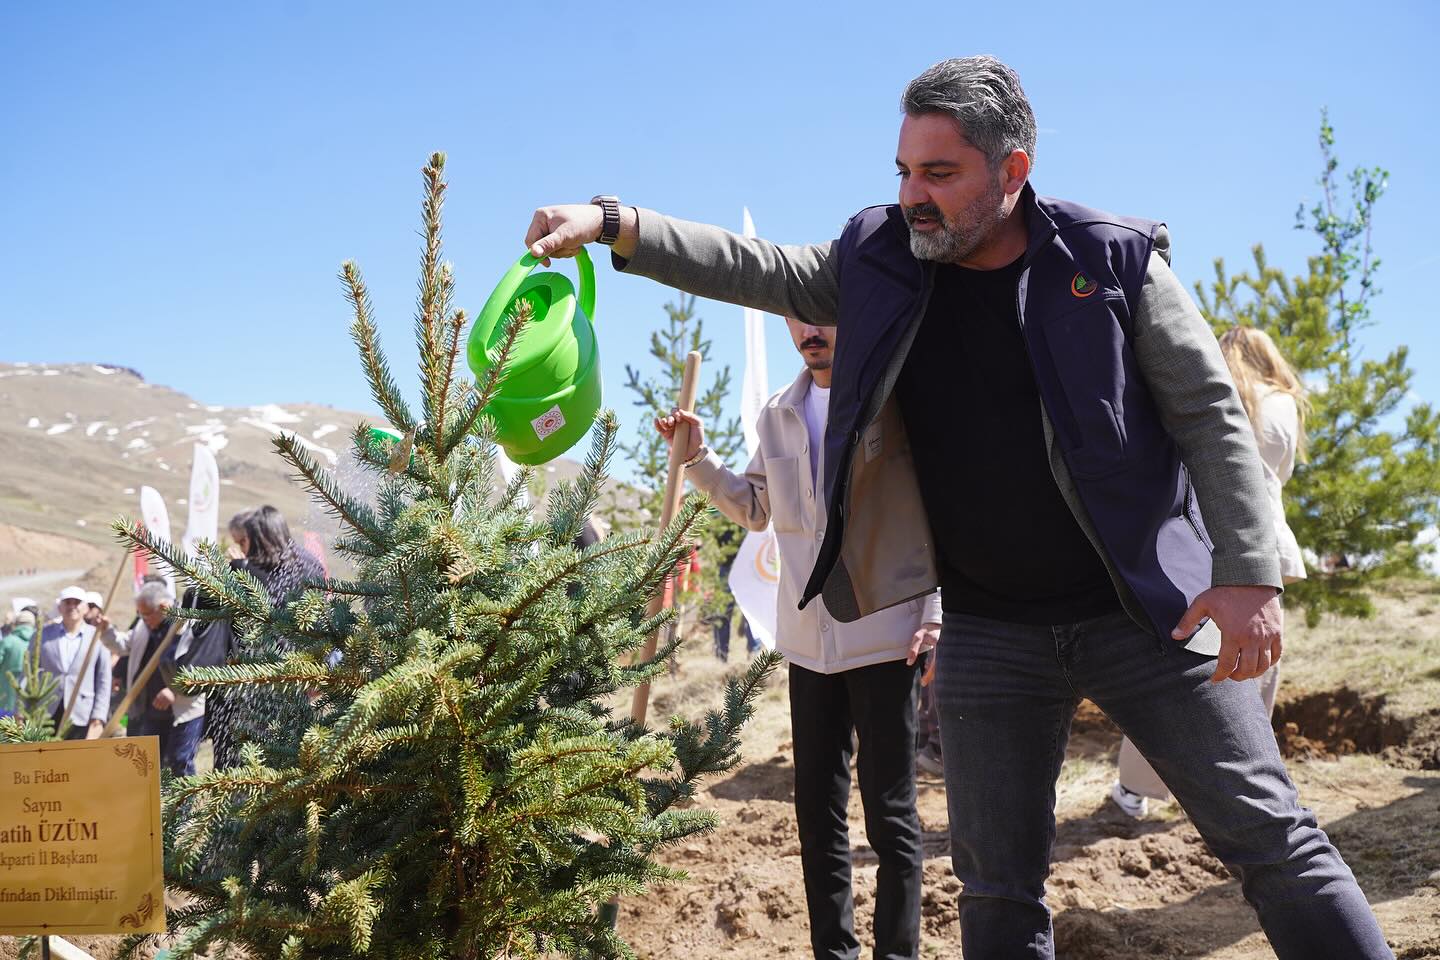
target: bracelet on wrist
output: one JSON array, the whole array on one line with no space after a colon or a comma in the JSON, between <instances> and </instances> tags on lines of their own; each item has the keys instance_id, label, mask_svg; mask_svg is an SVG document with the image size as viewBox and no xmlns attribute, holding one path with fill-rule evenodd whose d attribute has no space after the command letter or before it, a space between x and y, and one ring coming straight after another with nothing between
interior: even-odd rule
<instances>
[{"instance_id":1,"label":"bracelet on wrist","mask_svg":"<svg viewBox=\"0 0 1440 960\"><path fill-rule=\"evenodd\" d=\"M687 469L696 465L705 459L710 452L708 446L702 443L697 450L694 456L684 462L683 466Z\"/></svg>"}]
</instances>

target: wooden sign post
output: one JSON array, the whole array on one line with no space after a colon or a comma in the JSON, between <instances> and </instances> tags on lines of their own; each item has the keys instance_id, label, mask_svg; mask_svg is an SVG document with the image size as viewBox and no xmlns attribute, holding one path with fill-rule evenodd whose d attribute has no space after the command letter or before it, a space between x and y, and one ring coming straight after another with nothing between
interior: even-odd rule
<instances>
[{"instance_id":1,"label":"wooden sign post","mask_svg":"<svg viewBox=\"0 0 1440 960\"><path fill-rule=\"evenodd\" d=\"M159 777L159 745L156 736L118 740L40 742L0 745L0 935L87 935L165 932Z\"/></svg>"}]
</instances>

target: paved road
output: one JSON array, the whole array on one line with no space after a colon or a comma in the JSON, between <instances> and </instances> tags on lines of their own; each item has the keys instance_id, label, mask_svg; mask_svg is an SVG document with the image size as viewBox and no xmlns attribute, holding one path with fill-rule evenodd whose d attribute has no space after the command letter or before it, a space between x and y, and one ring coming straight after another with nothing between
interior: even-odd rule
<instances>
[{"instance_id":1,"label":"paved road","mask_svg":"<svg viewBox=\"0 0 1440 960\"><path fill-rule=\"evenodd\" d=\"M44 606L54 599L54 595L66 586L77 581L87 571L83 568L67 570L42 570L33 574L6 576L0 577L0 598L8 598L16 596L26 596L36 599ZM9 610L8 601L3 609Z\"/></svg>"}]
</instances>

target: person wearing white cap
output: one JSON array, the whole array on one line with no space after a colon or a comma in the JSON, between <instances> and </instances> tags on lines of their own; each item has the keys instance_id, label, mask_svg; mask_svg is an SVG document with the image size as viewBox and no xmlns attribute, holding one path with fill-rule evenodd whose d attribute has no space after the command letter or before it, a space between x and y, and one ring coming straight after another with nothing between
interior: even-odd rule
<instances>
[{"instance_id":1,"label":"person wearing white cap","mask_svg":"<svg viewBox=\"0 0 1440 960\"><path fill-rule=\"evenodd\" d=\"M62 591L57 601L60 621L46 626L41 634L40 669L62 680L48 706L58 730L65 724L64 710L74 694L66 739L99 738L108 715L111 688L109 657L93 656L87 671L84 659L95 629L84 620L88 608L86 591L78 586L69 586Z\"/></svg>"}]
</instances>

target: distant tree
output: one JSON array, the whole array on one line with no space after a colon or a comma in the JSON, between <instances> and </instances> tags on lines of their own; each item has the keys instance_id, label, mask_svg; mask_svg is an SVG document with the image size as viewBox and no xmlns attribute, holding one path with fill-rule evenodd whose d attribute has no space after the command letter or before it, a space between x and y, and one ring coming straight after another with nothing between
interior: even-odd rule
<instances>
[{"instance_id":1,"label":"distant tree","mask_svg":"<svg viewBox=\"0 0 1440 960\"><path fill-rule=\"evenodd\" d=\"M1237 324L1267 331L1310 388L1308 461L1300 464L1285 489L1287 519L1298 540L1320 563L1307 562L1309 579L1288 588L1287 599L1303 608L1312 625L1325 610L1366 617L1374 611L1366 586L1384 577L1420 571L1416 536L1440 516L1440 415L1424 402L1404 410L1413 377L1404 345L1378 360L1364 358L1357 334L1375 323L1371 308L1380 291L1374 281L1381 262L1372 248L1373 210L1386 189L1388 173L1380 168L1356 168L1342 177L1329 115L1323 112L1318 140L1323 163L1318 201L1298 208L1295 228L1311 232L1319 242L1319 252L1308 258L1305 274L1292 276L1269 264L1262 246L1255 246L1253 270L1230 275L1219 258L1210 285L1195 284L1201 308L1218 334Z\"/></svg>"},{"instance_id":2,"label":"distant tree","mask_svg":"<svg viewBox=\"0 0 1440 960\"><path fill-rule=\"evenodd\" d=\"M620 447L636 470L643 493L637 506L628 512L616 510L621 526L631 527L653 522L659 517L669 449L651 425L653 417L671 412L680 390L686 356L696 350L708 361L712 344L704 335L703 320L695 314L695 298L682 295L677 303L666 303L666 323L651 334L649 352L659 369L645 377L638 368L626 364L626 389L634 395L633 405L640 411L634 440ZM742 528L717 513L710 519L698 540L702 569L688 599L706 616L723 615L730 609L729 588L720 573L732 562L743 537ZM743 466L744 434L739 418L725 416L725 403L730 391L731 374L728 364L711 373L702 365L702 377L708 377L709 386L697 393L696 412L705 422L705 443L728 464Z\"/></svg>"}]
</instances>

